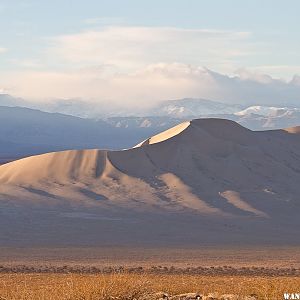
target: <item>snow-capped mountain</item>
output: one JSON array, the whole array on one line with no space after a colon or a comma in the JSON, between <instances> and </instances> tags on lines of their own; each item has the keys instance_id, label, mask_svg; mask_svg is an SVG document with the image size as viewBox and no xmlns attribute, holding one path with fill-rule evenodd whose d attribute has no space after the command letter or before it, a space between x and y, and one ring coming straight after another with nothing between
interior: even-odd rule
<instances>
[{"instance_id":1,"label":"snow-capped mountain","mask_svg":"<svg viewBox=\"0 0 300 300\"><path fill-rule=\"evenodd\" d=\"M129 130L133 130L135 135L141 130L148 131L152 133L156 130L164 130L181 122L195 118L205 118L214 117L233 120L248 128L253 130L274 129L296 126L300 124L300 107L288 107L266 106L257 105L248 107L243 105L229 104L203 99L184 98L184 99L160 101L151 107L143 108L122 107L103 102L95 102L85 101L81 99L58 99L47 102L32 102L2 94L0 97L0 105L5 106L18 106L37 109L47 112L60 113L87 119L101 120L113 127Z\"/></svg>"},{"instance_id":2,"label":"snow-capped mountain","mask_svg":"<svg viewBox=\"0 0 300 300\"><path fill-rule=\"evenodd\" d=\"M177 118L183 118L193 116L197 116L215 114L231 114L239 111L244 107L241 105L229 104L203 99L183 98L185 99L162 101L148 113L148 115L161 116L169 116Z\"/></svg>"},{"instance_id":3,"label":"snow-capped mountain","mask_svg":"<svg viewBox=\"0 0 300 300\"><path fill-rule=\"evenodd\" d=\"M159 128L160 130L163 128L168 128L180 123L184 119L180 118L173 118L166 116L156 117L158 116L152 116L148 117L114 117L106 118L105 121L111 125L118 128L125 128L129 129L134 128Z\"/></svg>"},{"instance_id":4,"label":"snow-capped mountain","mask_svg":"<svg viewBox=\"0 0 300 300\"><path fill-rule=\"evenodd\" d=\"M294 113L298 113L300 112L300 108L279 107L257 106L250 106L250 107L235 113L234 114L238 116L244 116L254 114L262 116L274 117L285 116L290 116L294 114Z\"/></svg>"},{"instance_id":5,"label":"snow-capped mountain","mask_svg":"<svg viewBox=\"0 0 300 300\"><path fill-rule=\"evenodd\" d=\"M94 118L94 119L114 117L133 117L131 116L144 117L152 116L156 117L169 116L173 118L183 118L192 116L196 117L200 115L219 114L227 114L234 113L247 107L240 105L234 105L203 99L184 98L186 99L170 100L161 101L152 106L146 108L136 107L120 107L111 103L106 103L105 101L93 102L86 101L79 99L57 99L47 103L41 103L33 107L49 112L56 112L86 118Z\"/></svg>"},{"instance_id":6,"label":"snow-capped mountain","mask_svg":"<svg viewBox=\"0 0 300 300\"><path fill-rule=\"evenodd\" d=\"M215 114L229 114L234 113L246 108L247 107L241 105L229 104L203 99L186 98L175 100L164 100L146 108L128 107L121 107L105 101L86 101L82 99L53 99L49 101L33 102L3 94L0 97L0 105L5 106L18 106L41 110L47 112L60 113L85 118L95 119L113 117L127 117L136 116L140 117L151 116L169 116L175 118L183 118L191 116L198 117L196 116Z\"/></svg>"},{"instance_id":7,"label":"snow-capped mountain","mask_svg":"<svg viewBox=\"0 0 300 300\"><path fill-rule=\"evenodd\" d=\"M300 124L300 108L286 107L276 107L256 106L252 106L234 114L237 117L236 120L238 122L242 125L253 130L272 129L276 129L297 126Z\"/></svg>"}]
</instances>

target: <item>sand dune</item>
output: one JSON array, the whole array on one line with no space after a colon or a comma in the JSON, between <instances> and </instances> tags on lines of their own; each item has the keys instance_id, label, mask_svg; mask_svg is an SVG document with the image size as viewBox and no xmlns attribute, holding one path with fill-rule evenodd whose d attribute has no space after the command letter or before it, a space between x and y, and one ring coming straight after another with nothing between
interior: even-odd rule
<instances>
[{"instance_id":1,"label":"sand dune","mask_svg":"<svg viewBox=\"0 0 300 300\"><path fill-rule=\"evenodd\" d=\"M184 122L167 130L152 137L151 137L137 145L136 147L143 146L147 145L152 144L158 143L169 139L175 136L176 136L186 129L189 125L190 127L190 122Z\"/></svg>"},{"instance_id":2,"label":"sand dune","mask_svg":"<svg viewBox=\"0 0 300 300\"><path fill-rule=\"evenodd\" d=\"M300 228L298 218L300 210L300 148L299 127L275 131L253 132L232 121L217 119L201 119L183 123L151 138L128 150L118 151L89 150L56 152L22 159L0 167L0 202L4 223L8 227L14 218L6 217L14 213L46 214L50 223L46 226L49 241L53 238L47 226L56 222L67 222L71 220L81 220L89 233L98 231L100 242L130 240L129 235L133 240L146 241L174 241L184 236L188 241L238 241L246 238L256 242L262 241L267 234L268 239L285 242L291 239L296 243L299 239L295 234ZM77 231L76 234L68 234L68 238L80 237L85 240L78 232L77 224L61 232ZM14 228L18 231L23 224L21 220ZM166 228L172 224L181 224L179 228L174 227ZM111 220L123 220L122 225ZM97 219L102 225L95 225Z\"/></svg>"},{"instance_id":3,"label":"sand dune","mask_svg":"<svg viewBox=\"0 0 300 300\"><path fill-rule=\"evenodd\" d=\"M297 127L292 127L284 129L286 132L296 134L300 134L300 126L295 126Z\"/></svg>"}]
</instances>

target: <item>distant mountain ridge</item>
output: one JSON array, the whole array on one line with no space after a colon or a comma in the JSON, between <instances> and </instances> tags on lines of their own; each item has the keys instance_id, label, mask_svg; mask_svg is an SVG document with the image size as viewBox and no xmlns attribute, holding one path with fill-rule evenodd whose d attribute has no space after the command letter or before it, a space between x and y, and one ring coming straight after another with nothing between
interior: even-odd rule
<instances>
[{"instance_id":1,"label":"distant mountain ridge","mask_svg":"<svg viewBox=\"0 0 300 300\"><path fill-rule=\"evenodd\" d=\"M162 101L153 108L147 115L160 116L170 116L176 118L193 117L197 117L202 115L223 114L231 114L240 110L245 106L232 104L232 105L214 101L203 99L183 98L185 99L174 100Z\"/></svg>"},{"instance_id":2,"label":"distant mountain ridge","mask_svg":"<svg viewBox=\"0 0 300 300\"><path fill-rule=\"evenodd\" d=\"M116 110L108 105L97 105L77 99L63 100L57 100L52 103L33 103L17 98L1 94L0 99L0 126L0 163L19 157L59 150L93 148L121 149L130 147L147 138L182 122L195 118L220 118L232 120L252 130L276 129L300 125L300 108L294 107L280 107L254 106L246 107L238 105L231 105L204 99L192 99L188 98L176 100L162 101L149 108L135 112L128 110ZM36 106L49 111L53 111L52 113L25 107Z\"/></svg>"},{"instance_id":3,"label":"distant mountain ridge","mask_svg":"<svg viewBox=\"0 0 300 300\"><path fill-rule=\"evenodd\" d=\"M127 110L118 108L107 101L93 102L80 99L55 99L39 102L34 102L11 96L7 94L0 94L0 106L19 107L25 107L49 112L53 112L76 116L86 118L126 117L170 116L175 118L215 114L247 114L254 113L265 116L275 112L286 111L300 111L300 100L298 107L284 106L284 107L260 105L244 105L241 98L241 104L232 104L199 98L188 98L160 101L155 103L147 108L142 108L131 107Z\"/></svg>"},{"instance_id":4,"label":"distant mountain ridge","mask_svg":"<svg viewBox=\"0 0 300 300\"><path fill-rule=\"evenodd\" d=\"M154 128L142 128L138 130L134 128L125 129L115 127L108 123L102 120L98 120L84 119L72 116L55 113L49 113L27 108L0 106L0 163L13 158L61 150L95 148L119 149L131 147L139 141L159 131Z\"/></svg>"}]
</instances>

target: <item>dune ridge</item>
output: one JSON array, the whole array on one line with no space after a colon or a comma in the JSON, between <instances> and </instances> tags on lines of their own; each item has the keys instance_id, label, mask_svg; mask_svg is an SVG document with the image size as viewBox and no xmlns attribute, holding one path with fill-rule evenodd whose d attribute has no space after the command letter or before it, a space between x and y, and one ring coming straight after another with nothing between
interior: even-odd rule
<instances>
[{"instance_id":1,"label":"dune ridge","mask_svg":"<svg viewBox=\"0 0 300 300\"><path fill-rule=\"evenodd\" d=\"M286 132L296 134L300 134L300 126L295 126L297 127L291 127L284 129Z\"/></svg>"},{"instance_id":2,"label":"dune ridge","mask_svg":"<svg viewBox=\"0 0 300 300\"><path fill-rule=\"evenodd\" d=\"M178 135L182 132L189 126L190 126L191 122L184 122L171 128L156 135L149 138L135 146L136 147L148 145L157 143L162 142Z\"/></svg>"}]
</instances>

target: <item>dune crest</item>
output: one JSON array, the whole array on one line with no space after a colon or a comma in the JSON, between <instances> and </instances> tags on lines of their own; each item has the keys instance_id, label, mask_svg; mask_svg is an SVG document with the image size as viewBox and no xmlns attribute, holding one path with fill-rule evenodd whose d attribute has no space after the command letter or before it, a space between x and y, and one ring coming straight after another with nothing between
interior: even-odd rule
<instances>
[{"instance_id":1,"label":"dune crest","mask_svg":"<svg viewBox=\"0 0 300 300\"><path fill-rule=\"evenodd\" d=\"M296 126L296 127L285 128L284 130L289 133L296 134L300 134L300 126Z\"/></svg>"},{"instance_id":2,"label":"dune crest","mask_svg":"<svg viewBox=\"0 0 300 300\"><path fill-rule=\"evenodd\" d=\"M135 146L136 147L138 147L146 145L159 143L161 142L169 139L176 136L182 132L189 126L190 126L190 122L184 122L167 130L163 132L151 137Z\"/></svg>"}]
</instances>

